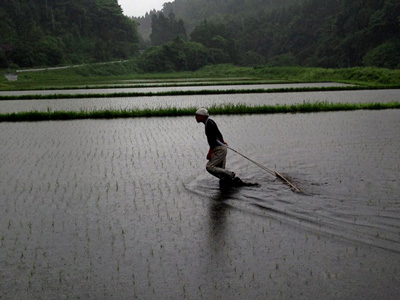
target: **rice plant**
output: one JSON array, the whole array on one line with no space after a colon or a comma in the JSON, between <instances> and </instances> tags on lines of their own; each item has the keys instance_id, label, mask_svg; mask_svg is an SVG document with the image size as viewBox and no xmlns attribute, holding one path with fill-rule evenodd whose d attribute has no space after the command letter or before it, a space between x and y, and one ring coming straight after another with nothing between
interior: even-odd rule
<instances>
[{"instance_id":1,"label":"rice plant","mask_svg":"<svg viewBox=\"0 0 400 300\"><path fill-rule=\"evenodd\" d=\"M186 108L178 108L172 107L170 108L148 109L133 109L97 110L89 111L85 110L77 111L35 111L0 114L0 122L15 122L34 121L65 120L88 119L103 119L126 118L149 117L170 117L194 115L196 107ZM233 104L215 105L209 108L210 113L214 115L260 114L293 113L306 113L317 112L367 110L396 109L400 109L400 102L376 103L338 103L322 102L312 103L304 102L299 104L285 105L271 105L251 106L243 104Z\"/></svg>"}]
</instances>

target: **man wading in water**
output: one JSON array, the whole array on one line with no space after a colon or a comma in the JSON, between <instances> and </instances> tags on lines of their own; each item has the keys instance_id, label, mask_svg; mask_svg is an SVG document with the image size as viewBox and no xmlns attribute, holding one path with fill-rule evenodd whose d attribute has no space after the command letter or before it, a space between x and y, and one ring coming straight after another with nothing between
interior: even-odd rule
<instances>
[{"instance_id":1,"label":"man wading in water","mask_svg":"<svg viewBox=\"0 0 400 300\"><path fill-rule=\"evenodd\" d=\"M240 178L236 177L234 172L229 171L225 169L227 152L227 148L222 145L228 145L224 140L222 135L218 128L217 124L213 120L209 118L209 113L205 108L201 108L196 111L196 120L199 124L200 122L205 124L205 133L207 137L208 143L210 147L209 151L207 155L208 162L206 166L206 170L211 174L216 177L220 179L220 185L236 185L234 186L244 185Z\"/></svg>"}]
</instances>

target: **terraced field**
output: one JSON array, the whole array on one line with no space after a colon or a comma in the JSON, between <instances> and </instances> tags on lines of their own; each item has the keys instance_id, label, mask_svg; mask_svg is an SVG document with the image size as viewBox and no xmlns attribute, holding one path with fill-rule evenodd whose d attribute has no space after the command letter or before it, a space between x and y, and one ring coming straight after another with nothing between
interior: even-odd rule
<instances>
[{"instance_id":1,"label":"terraced field","mask_svg":"<svg viewBox=\"0 0 400 300\"><path fill-rule=\"evenodd\" d=\"M260 163L283 173L304 190L305 194L294 193L289 187L232 152L228 153L228 167L245 180L259 183L260 187L245 187L224 192L219 189L217 180L205 171L207 147L203 125L196 123L194 117L176 117L38 122L0 123L1 150L0 165L0 298L7 299L288 299L397 299L400 289L400 269L397 263L400 258L400 139L400 110L301 114L214 116L229 145Z\"/></svg>"}]
</instances>

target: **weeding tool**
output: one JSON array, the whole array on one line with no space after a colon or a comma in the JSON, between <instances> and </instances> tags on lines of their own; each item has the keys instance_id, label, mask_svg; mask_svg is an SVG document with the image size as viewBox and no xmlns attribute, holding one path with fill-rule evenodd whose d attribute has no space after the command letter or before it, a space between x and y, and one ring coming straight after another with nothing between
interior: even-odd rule
<instances>
[{"instance_id":1,"label":"weeding tool","mask_svg":"<svg viewBox=\"0 0 400 300\"><path fill-rule=\"evenodd\" d=\"M232 148L224 144L222 145L225 146L225 147L238 154L251 162L270 174L278 178L284 182L288 185L295 191L301 193L302 193L302 190L297 187L281 174L278 172L270 169L262 165L246 156Z\"/></svg>"}]
</instances>

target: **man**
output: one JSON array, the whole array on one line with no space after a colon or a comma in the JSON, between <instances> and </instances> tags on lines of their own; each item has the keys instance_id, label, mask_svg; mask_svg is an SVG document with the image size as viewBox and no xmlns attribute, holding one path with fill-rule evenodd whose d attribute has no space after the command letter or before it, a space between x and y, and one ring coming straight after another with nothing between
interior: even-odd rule
<instances>
[{"instance_id":1,"label":"man","mask_svg":"<svg viewBox=\"0 0 400 300\"><path fill-rule=\"evenodd\" d=\"M207 155L208 162L206 166L206 170L211 174L215 176L220 179L220 183L223 183L233 181L235 177L235 173L225 169L227 152L227 148L222 145L228 145L224 140L222 135L218 128L217 124L213 120L209 118L209 114L206 108L201 108L196 111L196 120L199 124L200 122L205 124L205 133L207 137L208 143L210 147L209 151Z\"/></svg>"}]
</instances>

